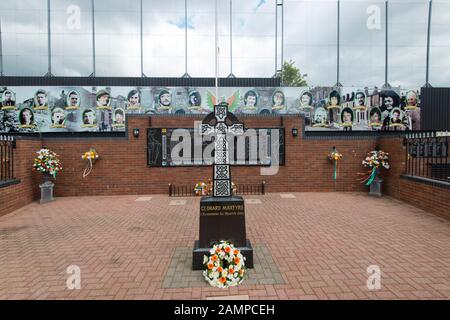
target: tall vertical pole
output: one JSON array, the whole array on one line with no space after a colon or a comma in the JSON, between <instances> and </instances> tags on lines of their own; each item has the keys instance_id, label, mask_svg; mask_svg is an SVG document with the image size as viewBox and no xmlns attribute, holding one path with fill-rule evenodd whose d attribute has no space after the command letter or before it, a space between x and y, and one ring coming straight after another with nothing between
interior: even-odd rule
<instances>
[{"instance_id":1,"label":"tall vertical pole","mask_svg":"<svg viewBox=\"0 0 450 320\"><path fill-rule=\"evenodd\" d=\"M187 18L188 20L187 11L187 0L185 0L185 74L187 74L187 69L188 57L187 59L188 51L188 45L187 41L188 41L187 35L188 23Z\"/></svg>"},{"instance_id":2,"label":"tall vertical pole","mask_svg":"<svg viewBox=\"0 0 450 320\"><path fill-rule=\"evenodd\" d=\"M185 78L189 78L190 76L188 73L188 16L187 11L188 13L187 4L187 0L184 1L185 7L184 23L185 35L185 72L182 77Z\"/></svg>"},{"instance_id":3,"label":"tall vertical pole","mask_svg":"<svg viewBox=\"0 0 450 320\"><path fill-rule=\"evenodd\" d=\"M93 71L91 75L91 76L95 77L96 75L96 54L95 35L95 13L94 0L91 0L91 4L92 20L92 45Z\"/></svg>"},{"instance_id":4,"label":"tall vertical pole","mask_svg":"<svg viewBox=\"0 0 450 320\"><path fill-rule=\"evenodd\" d=\"M389 88L391 87L389 83L388 82L388 37L388 18L389 14L388 9L388 0L386 0L385 3L385 82L383 86L383 88Z\"/></svg>"},{"instance_id":5,"label":"tall vertical pole","mask_svg":"<svg viewBox=\"0 0 450 320\"><path fill-rule=\"evenodd\" d=\"M215 0L215 91L216 103L219 103L218 88L218 49L219 51L218 44L218 0Z\"/></svg>"},{"instance_id":6,"label":"tall vertical pole","mask_svg":"<svg viewBox=\"0 0 450 320\"><path fill-rule=\"evenodd\" d=\"M432 9L432 0L429 0L428 20L427 35L427 46L426 65L426 80L425 87L431 87L430 83L429 82L429 72L430 52L430 43L431 29Z\"/></svg>"},{"instance_id":7,"label":"tall vertical pole","mask_svg":"<svg viewBox=\"0 0 450 320\"><path fill-rule=\"evenodd\" d=\"M283 69L284 61L284 2L285 1L281 0L281 68L280 66L282 72ZM281 82L283 86L283 73L281 73L282 77Z\"/></svg>"},{"instance_id":8,"label":"tall vertical pole","mask_svg":"<svg viewBox=\"0 0 450 320\"><path fill-rule=\"evenodd\" d=\"M275 71L274 75L277 76L278 68L278 28L278 0L276 0L275 3L275 68L274 72Z\"/></svg>"},{"instance_id":9,"label":"tall vertical pole","mask_svg":"<svg viewBox=\"0 0 450 320\"><path fill-rule=\"evenodd\" d=\"M144 63L143 58L144 60L143 47L143 0L140 0L140 63L141 77L144 77L144 67L143 65Z\"/></svg>"},{"instance_id":10,"label":"tall vertical pole","mask_svg":"<svg viewBox=\"0 0 450 320\"><path fill-rule=\"evenodd\" d=\"M233 73L233 55L232 36L232 0L230 0L229 11L230 18L229 21L230 32L229 30L230 36L229 34L230 38L230 73L228 77L230 78L234 78L235 77Z\"/></svg>"},{"instance_id":11,"label":"tall vertical pole","mask_svg":"<svg viewBox=\"0 0 450 320\"><path fill-rule=\"evenodd\" d=\"M51 0L47 0L47 33L48 55L48 70L46 75L44 76L50 77L52 76L51 63L51 55L52 57L51 48L51 21L50 12Z\"/></svg>"},{"instance_id":12,"label":"tall vertical pole","mask_svg":"<svg viewBox=\"0 0 450 320\"><path fill-rule=\"evenodd\" d=\"M3 75L3 59L2 42L2 38L1 17L0 18L0 77L4 76Z\"/></svg>"},{"instance_id":13,"label":"tall vertical pole","mask_svg":"<svg viewBox=\"0 0 450 320\"><path fill-rule=\"evenodd\" d=\"M343 86L340 83L340 0L338 0L337 3L337 62L336 79L336 83L335 87L339 87Z\"/></svg>"}]
</instances>

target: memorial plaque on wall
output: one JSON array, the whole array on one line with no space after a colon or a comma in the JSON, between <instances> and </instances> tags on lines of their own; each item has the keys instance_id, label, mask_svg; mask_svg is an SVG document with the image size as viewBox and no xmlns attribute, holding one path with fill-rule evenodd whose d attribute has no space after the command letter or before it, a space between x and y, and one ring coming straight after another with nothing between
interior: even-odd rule
<instances>
[{"instance_id":1,"label":"memorial plaque on wall","mask_svg":"<svg viewBox=\"0 0 450 320\"><path fill-rule=\"evenodd\" d=\"M162 166L167 167L183 166L208 165L212 164L212 156L205 155L205 151L214 141L214 137L210 140L202 140L197 137L193 128L148 128L148 165L156 167ZM245 165L268 166L276 160L280 165L284 165L285 153L285 139L284 128L255 128L255 137L250 138L245 136L241 137L233 137L234 146L231 148L230 163L236 165ZM184 137L180 137L180 129L190 135L190 141L183 141ZM238 145L242 145L245 149L240 151L238 157ZM278 146L278 152L272 150L273 146ZM278 138L278 144L273 140ZM239 144L238 139L242 139Z\"/></svg>"}]
</instances>

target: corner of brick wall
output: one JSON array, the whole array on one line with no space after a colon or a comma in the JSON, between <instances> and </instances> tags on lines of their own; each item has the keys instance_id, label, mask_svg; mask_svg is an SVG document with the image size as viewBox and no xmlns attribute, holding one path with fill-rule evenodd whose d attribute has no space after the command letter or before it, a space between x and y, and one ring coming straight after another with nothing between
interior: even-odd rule
<instances>
[{"instance_id":1,"label":"corner of brick wall","mask_svg":"<svg viewBox=\"0 0 450 320\"><path fill-rule=\"evenodd\" d=\"M442 187L431 185L421 182L401 178L401 175L405 173L405 147L403 144L403 138L383 138L378 140L381 149L389 153L391 166L390 170L384 170L383 175L384 180L383 185L383 193L434 214L450 220L450 189Z\"/></svg>"},{"instance_id":2,"label":"corner of brick wall","mask_svg":"<svg viewBox=\"0 0 450 320\"><path fill-rule=\"evenodd\" d=\"M16 144L16 148L14 152L14 156L15 164L14 168L15 172L15 178L19 179L20 183L0 188L0 216L7 214L24 206L32 202L38 198L39 192L39 187L38 187L40 175L32 170L35 153L41 146L40 142L35 140L18 140Z\"/></svg>"}]
</instances>

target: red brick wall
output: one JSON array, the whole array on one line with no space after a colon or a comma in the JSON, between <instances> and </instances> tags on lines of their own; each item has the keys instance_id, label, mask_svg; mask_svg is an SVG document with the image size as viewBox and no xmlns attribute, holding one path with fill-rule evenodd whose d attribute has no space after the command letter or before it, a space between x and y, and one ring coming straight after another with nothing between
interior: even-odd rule
<instances>
[{"instance_id":1,"label":"red brick wall","mask_svg":"<svg viewBox=\"0 0 450 320\"><path fill-rule=\"evenodd\" d=\"M234 183L259 183L266 180L266 192L345 191L361 191L368 192L368 188L359 182L357 173L365 171L360 162L365 156L378 142L382 149L390 153L392 170L382 172L384 193L391 196L444 216L448 215L450 196L449 190L401 179L404 168L404 153L401 139L382 138L377 141L372 138L347 140L343 139L309 139L301 137L301 117L285 117L282 124L279 117L243 117L246 127L277 127L283 125L286 131L286 161L277 174L270 176L260 176L260 167L233 166L232 174ZM128 117L129 139L105 138L88 138L46 139L43 144L58 153L63 163L64 169L62 174L58 176L55 185L55 196L142 194L168 193L168 184L192 184L199 181L204 181L211 177L212 169L208 167L151 168L147 166L147 145L146 130L149 126L150 120L147 116ZM25 205L38 197L39 174L31 171L34 152L41 146L40 141L18 140L16 152L16 176L22 180L20 184L0 189L0 215ZM201 120L201 117L159 117L151 117L151 127L194 127L194 120ZM95 147L100 155L100 160L96 162L93 171L87 178L83 179L82 174L86 164L81 158L81 154L91 147ZM334 145L343 156L337 181L332 181L333 165L326 157ZM136 140L131 133L134 128L140 128L140 137ZM299 136L294 139L290 130L295 127L299 129Z\"/></svg>"},{"instance_id":2,"label":"red brick wall","mask_svg":"<svg viewBox=\"0 0 450 320\"><path fill-rule=\"evenodd\" d=\"M64 173L56 180L55 196L96 195L168 193L168 184L191 184L211 177L212 171L211 167L147 168L147 146L146 129L149 125L149 118L141 117L129 117L129 140L111 139L92 139L46 140L45 145L59 154L64 166ZM375 139L357 140L303 140L301 136L301 117L287 117L283 120L286 131L286 165L280 167L278 174L271 176L260 176L260 167L233 167L232 174L234 183L259 183L266 180L267 192L298 191L363 191L367 189L357 181L356 173L362 169L360 163L366 152L374 147ZM153 117L150 124L154 127L193 127L195 118L185 118ZM81 178L86 163L81 160L81 154L92 146L96 148L101 158L97 161L91 174L86 179ZM334 145L344 156L340 170L339 178L336 183L332 179L333 165L327 160L327 155ZM247 127L259 127L280 126L280 118L266 117L248 117L243 119ZM140 137L136 140L132 135L133 128L140 128ZM299 137L293 138L291 132L292 127L299 128Z\"/></svg>"},{"instance_id":3,"label":"red brick wall","mask_svg":"<svg viewBox=\"0 0 450 320\"><path fill-rule=\"evenodd\" d=\"M384 179L383 186L383 193L428 211L445 218L450 219L450 189L432 185L403 178L400 177L405 171L405 149L403 145L403 138L387 139L389 138L383 138L379 140L380 149L390 153L391 170L384 170L383 175Z\"/></svg>"},{"instance_id":4,"label":"red brick wall","mask_svg":"<svg viewBox=\"0 0 450 320\"><path fill-rule=\"evenodd\" d=\"M32 171L34 154L40 147L40 142L35 140L19 140L16 145L15 154L15 178L20 179L20 183L0 188L0 216L15 210L37 199L39 191L39 174Z\"/></svg>"}]
</instances>

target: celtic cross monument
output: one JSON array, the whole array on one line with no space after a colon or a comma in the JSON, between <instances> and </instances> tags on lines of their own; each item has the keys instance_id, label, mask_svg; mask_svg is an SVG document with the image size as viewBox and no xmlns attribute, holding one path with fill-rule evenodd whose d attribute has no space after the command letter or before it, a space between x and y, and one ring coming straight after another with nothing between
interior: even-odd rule
<instances>
[{"instance_id":1,"label":"celtic cross monument","mask_svg":"<svg viewBox=\"0 0 450 320\"><path fill-rule=\"evenodd\" d=\"M244 125L238 121L235 115L228 111L228 104L224 102L214 106L214 111L207 115L199 127L199 131L202 136L209 135L215 135L214 148L213 179L212 196L208 196L202 197L200 204L200 221L199 240L195 240L193 252L193 270L203 269L203 255L207 254L214 243L221 240L228 240L241 250L242 254L246 257L246 267L253 268L253 251L250 241L246 238L245 215L245 209L243 197L232 194L231 171L229 148L229 142L226 136L233 135L240 135L244 133Z\"/></svg>"}]
</instances>

